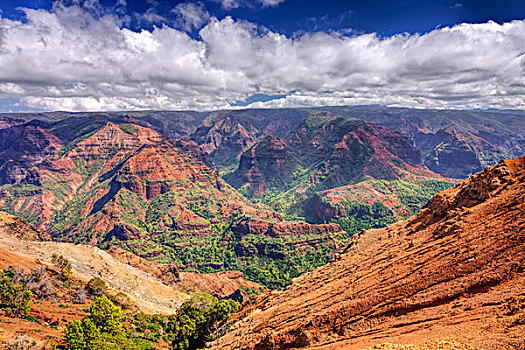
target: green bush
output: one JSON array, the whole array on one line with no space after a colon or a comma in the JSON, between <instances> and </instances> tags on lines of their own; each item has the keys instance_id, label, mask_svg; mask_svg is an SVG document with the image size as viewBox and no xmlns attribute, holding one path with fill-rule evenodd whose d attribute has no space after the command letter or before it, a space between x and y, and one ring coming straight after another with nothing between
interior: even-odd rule
<instances>
[{"instance_id":1,"label":"green bush","mask_svg":"<svg viewBox=\"0 0 525 350\"><path fill-rule=\"evenodd\" d=\"M90 317L93 321L95 325L99 328L101 332L114 333L120 332L122 329L124 320L120 307L114 305L106 296L103 296L95 299L90 309Z\"/></svg>"},{"instance_id":2,"label":"green bush","mask_svg":"<svg viewBox=\"0 0 525 350\"><path fill-rule=\"evenodd\" d=\"M107 289L107 287L105 281L98 277L95 277L90 280L89 280L85 288L88 293L93 296L101 296L105 294Z\"/></svg>"},{"instance_id":3,"label":"green bush","mask_svg":"<svg viewBox=\"0 0 525 350\"><path fill-rule=\"evenodd\" d=\"M100 331L90 318L86 318L81 321L73 321L67 326L64 332L64 340L67 349L78 350L94 350L103 349L103 344Z\"/></svg>"},{"instance_id":4,"label":"green bush","mask_svg":"<svg viewBox=\"0 0 525 350\"><path fill-rule=\"evenodd\" d=\"M30 301L32 297L31 291L25 289L23 285L19 284L14 284L11 277L7 276L2 273L0 281L0 308L14 315L19 317L24 316L28 314L30 309Z\"/></svg>"}]
</instances>

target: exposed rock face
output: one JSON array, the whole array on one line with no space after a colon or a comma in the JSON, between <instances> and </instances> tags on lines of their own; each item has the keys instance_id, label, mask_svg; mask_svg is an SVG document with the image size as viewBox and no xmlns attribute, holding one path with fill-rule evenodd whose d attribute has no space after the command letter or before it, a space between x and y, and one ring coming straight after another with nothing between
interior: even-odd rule
<instances>
[{"instance_id":1,"label":"exposed rock face","mask_svg":"<svg viewBox=\"0 0 525 350\"><path fill-rule=\"evenodd\" d=\"M255 264L260 270L249 278L268 283L279 283L271 286L282 286L298 271L320 265L328 261L334 252L347 242L348 236L343 230L314 230L308 225L294 227L285 225L255 239L262 239L256 248L265 257L249 256L249 263L237 261L246 257L232 254L240 241L253 239L252 235L235 237L230 226L242 217L249 217L272 224L283 221L282 215L263 205L251 203L220 177L218 171L206 165L208 156L192 141L169 141L152 129L130 117L105 121L103 117L94 117L94 125L84 118L75 117L52 123L37 121L14 127L29 131L37 131L54 142L42 142L50 151L40 147L27 148L28 158L36 160L28 165L39 181L30 185L20 180L0 187L0 205L12 212L31 220L39 229L46 230L56 239L68 242L103 246L117 245L142 257L162 262L176 262L181 269L216 271L236 269L239 264L247 274ZM276 258L288 271L273 269L276 279L260 272L264 265L271 265ZM235 293L236 282L227 282L223 293ZM295 255L315 255L315 259L298 259ZM29 174L24 164L19 164L20 173ZM294 237L303 234L303 238L296 243ZM6 152L6 163L12 160ZM63 137L54 136L49 130ZM292 250L298 247L297 253Z\"/></svg>"},{"instance_id":2,"label":"exposed rock face","mask_svg":"<svg viewBox=\"0 0 525 350\"><path fill-rule=\"evenodd\" d=\"M326 189L346 185L365 176L370 176L380 179L396 179L409 170L430 173L422 166L419 151L403 136L392 130L365 122L347 118L328 116L314 116L301 121L283 140L270 136L263 137L258 143L243 154L238 169L227 179L237 187L247 187L249 193L259 195L266 188L279 191L286 190L295 185L294 180L302 179L301 188L312 187L316 189Z\"/></svg>"},{"instance_id":3,"label":"exposed rock face","mask_svg":"<svg viewBox=\"0 0 525 350\"><path fill-rule=\"evenodd\" d=\"M16 212L21 211L29 214L41 228L50 228L55 234L64 235L77 241L88 242L80 238L90 232L92 243L101 238L91 233L99 232L108 233L108 239L112 237L124 240L141 239L141 230L122 218L130 210L135 210L134 216L142 219L146 217L147 204L165 195L170 195L173 202L157 220L162 225L180 230L192 230L207 229L210 225L209 221L188 209L187 205L198 197L207 198L216 203L209 207L228 216L234 206L247 205L243 198L221 179L216 172L194 158L199 146L181 141L175 146L151 129L134 124L118 125L110 122L91 135L75 144L62 155L58 155L61 142L57 137L38 127L24 125L0 131L12 134L17 141L12 148L5 147L4 169L8 169L12 161L11 149L19 149L27 154L23 159L27 164L18 164L16 173L25 176L13 176L13 171L6 179L21 185L13 188L4 188L0 202ZM38 187L22 187L26 183L30 183L28 174L35 174L32 184ZM182 151L192 147L194 151L189 158ZM184 193L190 188L195 192L191 197ZM52 215L53 209L60 212L59 216Z\"/></svg>"},{"instance_id":4,"label":"exposed rock face","mask_svg":"<svg viewBox=\"0 0 525 350\"><path fill-rule=\"evenodd\" d=\"M57 254L62 255L71 262L73 269L73 278L82 280L86 282L93 277L101 277L112 290L126 293L143 312L154 313L173 314L182 302L190 297L187 291L183 291L176 286L168 286L159 279L143 270L121 262L98 248L84 245L77 245L47 241L43 242L19 239L17 232L3 230L0 226L0 269L4 269L11 265L25 268L29 270L37 267L38 265L53 269L52 255ZM16 218L16 222L20 230L26 231L31 230L31 225L21 219ZM3 214L0 218L0 224L5 222ZM12 218L7 218L8 225Z\"/></svg>"},{"instance_id":5,"label":"exposed rock face","mask_svg":"<svg viewBox=\"0 0 525 350\"><path fill-rule=\"evenodd\" d=\"M298 122L304 118L302 111L286 109L272 110L254 110L245 111L233 111L215 112L210 114L190 137L194 141L200 145L204 150L208 152L215 163L220 167L224 167L237 165L242 153L250 148L260 138L267 134L277 137L282 137Z\"/></svg>"},{"instance_id":6,"label":"exposed rock face","mask_svg":"<svg viewBox=\"0 0 525 350\"><path fill-rule=\"evenodd\" d=\"M497 154L503 157L504 153L495 146L479 138L472 134L462 133L454 129L449 130L440 129L433 137L429 137L424 141L433 144L433 148L425 158L425 164L432 170L441 174L446 174L451 177L460 178L466 177L475 171L480 170L486 161L485 154ZM469 172L465 169L473 169ZM459 168L457 164L463 165Z\"/></svg>"},{"instance_id":7,"label":"exposed rock face","mask_svg":"<svg viewBox=\"0 0 525 350\"><path fill-rule=\"evenodd\" d=\"M249 187L251 193L256 196L264 193L267 186L272 189L279 188L286 188L294 179L294 172L298 170L299 166L299 161L295 157L293 150L288 147L284 141L269 135L266 135L254 146L242 154L240 160L238 168L232 175L226 178L234 187L239 188L245 186Z\"/></svg>"},{"instance_id":8,"label":"exposed rock face","mask_svg":"<svg viewBox=\"0 0 525 350\"><path fill-rule=\"evenodd\" d=\"M232 230L235 234L244 235L252 234L257 235L266 235L275 237L282 236L297 236L315 234L323 235L324 234L341 232L341 228L336 224L310 224L301 221L291 222L279 222L275 223L256 219L250 219L239 222Z\"/></svg>"},{"instance_id":9,"label":"exposed rock face","mask_svg":"<svg viewBox=\"0 0 525 350\"><path fill-rule=\"evenodd\" d=\"M489 165L494 165L499 159L516 157L525 153L525 125L522 115L509 113L484 112L465 110L417 110L405 108L387 108L367 106L357 107L332 107L327 109L334 113L372 122L398 131L411 140L421 152L424 163L429 169L446 177L463 179Z\"/></svg>"},{"instance_id":10,"label":"exposed rock face","mask_svg":"<svg viewBox=\"0 0 525 350\"><path fill-rule=\"evenodd\" d=\"M180 153L182 153L193 159L201 162L210 168L215 170L215 165L211 159L209 154L202 149L198 144L193 141L179 140L172 141L173 145L180 150Z\"/></svg>"},{"instance_id":11,"label":"exposed rock face","mask_svg":"<svg viewBox=\"0 0 525 350\"><path fill-rule=\"evenodd\" d=\"M285 291L274 291L243 307L227 334L212 344L214 349L288 349L292 348L359 349L383 343L406 343L419 344L432 340L441 339L470 344L485 349L519 348L524 345L525 320L525 156L517 159L503 161L471 177L454 188L441 192L432 199L427 207L411 218L384 228L361 232L357 237L357 242L348 246L331 264L300 276Z\"/></svg>"},{"instance_id":12,"label":"exposed rock face","mask_svg":"<svg viewBox=\"0 0 525 350\"><path fill-rule=\"evenodd\" d=\"M221 119L209 126L200 126L192 137L206 151L215 159L221 159L222 163L226 164L235 161L240 153L252 146L255 142L255 137L256 129L252 126L246 127L234 118L228 117Z\"/></svg>"}]
</instances>

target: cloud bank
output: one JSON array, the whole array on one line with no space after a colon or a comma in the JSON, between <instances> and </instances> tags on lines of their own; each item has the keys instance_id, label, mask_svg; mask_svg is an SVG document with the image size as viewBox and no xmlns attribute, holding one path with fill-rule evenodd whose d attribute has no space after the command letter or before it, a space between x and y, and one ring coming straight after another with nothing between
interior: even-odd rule
<instances>
[{"instance_id":1,"label":"cloud bank","mask_svg":"<svg viewBox=\"0 0 525 350\"><path fill-rule=\"evenodd\" d=\"M426 34L405 34L382 38L374 34L348 36L338 33L310 33L291 38L251 23L227 17L221 20L211 17L201 5L185 5L173 9L179 15L180 26L191 29L203 26L198 39L192 38L183 31L164 25L151 31L135 32L122 27L123 19L113 12L95 16L79 5L53 7L51 11L25 9L27 20L23 22L0 18L0 98L17 99L28 108L77 111L92 110L184 109L206 110L226 108L255 94L282 95L287 96L269 101L252 103L249 107L279 107L364 104L383 104L395 106L454 108L525 108L525 20L506 23L461 24L450 28L440 28ZM280 1L266 0L269 6Z\"/></svg>"}]
</instances>

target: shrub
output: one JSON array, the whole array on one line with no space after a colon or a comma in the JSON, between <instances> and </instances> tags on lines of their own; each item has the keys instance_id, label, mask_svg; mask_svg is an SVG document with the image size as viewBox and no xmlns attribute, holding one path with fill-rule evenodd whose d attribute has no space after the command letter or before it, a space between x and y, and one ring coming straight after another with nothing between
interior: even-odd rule
<instances>
[{"instance_id":1,"label":"shrub","mask_svg":"<svg viewBox=\"0 0 525 350\"><path fill-rule=\"evenodd\" d=\"M116 306L105 296L102 296L95 299L90 309L90 319L92 319L95 325L103 332L112 333L116 333L122 330L124 319L120 307Z\"/></svg>"},{"instance_id":2,"label":"shrub","mask_svg":"<svg viewBox=\"0 0 525 350\"><path fill-rule=\"evenodd\" d=\"M101 337L100 330L95 325L91 319L86 318L81 321L73 321L67 326L64 332L64 341L66 344L66 349L77 350L99 350L103 349L103 344L101 341Z\"/></svg>"},{"instance_id":3,"label":"shrub","mask_svg":"<svg viewBox=\"0 0 525 350\"><path fill-rule=\"evenodd\" d=\"M102 279L98 277L95 277L88 281L87 285L86 283L86 288L85 288L88 293L89 294L93 296L100 296L105 294L107 289L106 283Z\"/></svg>"},{"instance_id":4,"label":"shrub","mask_svg":"<svg viewBox=\"0 0 525 350\"><path fill-rule=\"evenodd\" d=\"M132 306L132 302L128 295L122 292L119 292L115 295L109 296L109 298L114 304L123 308L124 309L128 309Z\"/></svg>"},{"instance_id":5,"label":"shrub","mask_svg":"<svg viewBox=\"0 0 525 350\"><path fill-rule=\"evenodd\" d=\"M90 315L86 317L81 321L73 321L66 327L63 338L66 349L75 350L95 350L118 349L139 349L144 350L153 349L152 345L147 341L132 336L130 331L126 329L124 322L125 319L121 311L120 307L115 306L106 296L102 296L95 299L89 311Z\"/></svg>"},{"instance_id":6,"label":"shrub","mask_svg":"<svg viewBox=\"0 0 525 350\"><path fill-rule=\"evenodd\" d=\"M58 255L54 252L52 256L52 261L54 265L58 268L60 275L60 276L63 281L67 281L71 275L72 273L72 266L69 260L68 260L64 257L62 255Z\"/></svg>"},{"instance_id":7,"label":"shrub","mask_svg":"<svg viewBox=\"0 0 525 350\"><path fill-rule=\"evenodd\" d=\"M54 290L51 282L47 276L43 276L39 281L35 281L32 286L31 289L34 295L41 298L47 297L53 293L54 293Z\"/></svg>"},{"instance_id":8,"label":"shrub","mask_svg":"<svg viewBox=\"0 0 525 350\"><path fill-rule=\"evenodd\" d=\"M32 298L32 294L29 290L25 290L24 286L19 284L14 284L10 276L0 276L0 307L8 312L16 316L23 316L27 315L30 309L30 299Z\"/></svg>"}]
</instances>

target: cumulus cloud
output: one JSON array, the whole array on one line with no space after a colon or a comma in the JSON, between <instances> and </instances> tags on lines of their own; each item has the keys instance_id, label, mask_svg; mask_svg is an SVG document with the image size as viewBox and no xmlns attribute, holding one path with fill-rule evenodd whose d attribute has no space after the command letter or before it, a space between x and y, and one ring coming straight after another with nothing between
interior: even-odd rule
<instances>
[{"instance_id":1,"label":"cumulus cloud","mask_svg":"<svg viewBox=\"0 0 525 350\"><path fill-rule=\"evenodd\" d=\"M255 24L226 17L221 19L193 16L185 11L186 29L203 26L197 39L167 25L137 32L122 27L123 18L111 13L94 14L82 6L81 5L56 6L50 11L25 9L27 20L23 22L0 18L0 98L16 98L30 108L50 110L73 110L193 109L202 110L228 108L254 94L281 95L285 97L265 102L255 102L249 107L271 107L361 104L386 104L391 106L482 108L525 108L525 21L515 21L501 25L496 23L466 24L437 29L426 34L404 34L383 38L373 34L348 36L338 33L310 33L293 38L262 28Z\"/></svg>"}]
</instances>

